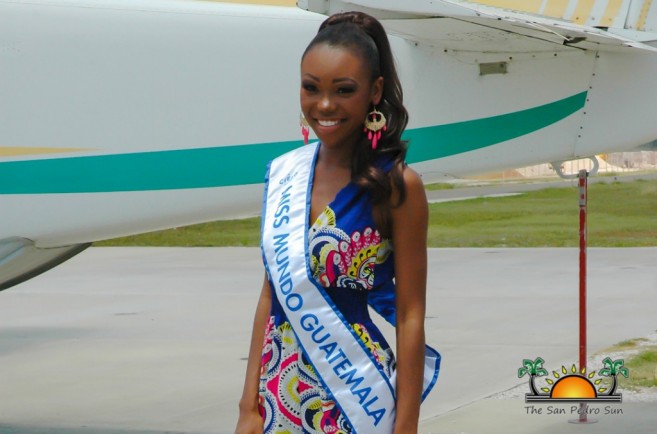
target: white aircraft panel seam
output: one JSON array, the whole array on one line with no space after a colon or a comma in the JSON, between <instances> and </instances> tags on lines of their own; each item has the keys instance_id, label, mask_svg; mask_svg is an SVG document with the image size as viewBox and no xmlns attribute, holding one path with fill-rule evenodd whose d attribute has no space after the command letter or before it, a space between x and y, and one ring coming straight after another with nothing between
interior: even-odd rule
<instances>
[{"instance_id":1,"label":"white aircraft panel seam","mask_svg":"<svg viewBox=\"0 0 657 434\"><path fill-rule=\"evenodd\" d=\"M573 142L573 155L578 157L577 148L578 150L578 145L581 141L583 135L586 134L585 123L586 125L588 107L593 94L594 87L593 83L595 79L598 65L598 60L600 57L600 53L595 51L595 56L592 63L592 67L591 74L588 86L588 91L584 105L580 117L581 118L579 130L577 136Z\"/></svg>"}]
</instances>

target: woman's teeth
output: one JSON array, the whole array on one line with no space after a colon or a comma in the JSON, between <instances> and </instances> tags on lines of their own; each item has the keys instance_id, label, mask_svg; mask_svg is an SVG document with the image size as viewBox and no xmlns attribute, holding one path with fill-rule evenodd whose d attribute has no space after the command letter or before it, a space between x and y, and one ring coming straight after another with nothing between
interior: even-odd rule
<instances>
[{"instance_id":1,"label":"woman's teeth","mask_svg":"<svg viewBox=\"0 0 657 434\"><path fill-rule=\"evenodd\" d=\"M318 124L323 127L330 127L338 124L340 122L336 120L318 120Z\"/></svg>"}]
</instances>

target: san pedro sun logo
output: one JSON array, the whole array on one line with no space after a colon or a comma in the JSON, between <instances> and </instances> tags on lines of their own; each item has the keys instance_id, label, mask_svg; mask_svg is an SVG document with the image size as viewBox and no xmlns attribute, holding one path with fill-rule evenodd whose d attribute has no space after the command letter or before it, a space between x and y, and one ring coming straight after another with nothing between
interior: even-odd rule
<instances>
[{"instance_id":1,"label":"san pedro sun logo","mask_svg":"<svg viewBox=\"0 0 657 434\"><path fill-rule=\"evenodd\" d=\"M528 374L530 391L525 396L525 403L571 403L576 402L580 403L587 402L618 403L622 402L622 394L617 393L618 376L622 375L627 378L629 374L629 370L623 366L624 360L612 360L608 357L603 360L603 368L597 372L593 371L587 374L586 369L578 370L574 365L569 369L563 366L560 371L552 371L552 378L543 366L544 360L539 357L534 360L524 359L522 367L518 369L518 379ZM544 387L537 388L536 381L541 377L546 377ZM606 387L602 385L604 378L611 378L611 384Z\"/></svg>"}]
</instances>

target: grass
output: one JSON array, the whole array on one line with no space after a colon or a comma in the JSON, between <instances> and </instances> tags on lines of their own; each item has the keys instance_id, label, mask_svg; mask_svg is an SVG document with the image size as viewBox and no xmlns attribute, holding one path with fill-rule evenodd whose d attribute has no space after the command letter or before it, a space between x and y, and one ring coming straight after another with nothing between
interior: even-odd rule
<instances>
[{"instance_id":1,"label":"grass","mask_svg":"<svg viewBox=\"0 0 657 434\"><path fill-rule=\"evenodd\" d=\"M622 388L637 390L635 389L657 387L657 345L646 344L647 339L641 338L621 342L607 349L603 350L600 354L615 353L636 349L641 345L641 349L635 354L624 358L624 366L629 370L629 374L628 378L619 379Z\"/></svg>"},{"instance_id":2,"label":"grass","mask_svg":"<svg viewBox=\"0 0 657 434\"><path fill-rule=\"evenodd\" d=\"M625 364L629 371L629 377L623 380L625 387L657 387L657 347L653 347L652 349L647 349L640 352L636 355L629 358Z\"/></svg>"},{"instance_id":3,"label":"grass","mask_svg":"<svg viewBox=\"0 0 657 434\"><path fill-rule=\"evenodd\" d=\"M431 204L430 211L429 245L436 247L575 247L579 245L579 209L577 199L577 188L551 188L516 196L493 198L482 198L465 201ZM592 247L618 247L657 246L657 181L635 181L628 183L593 184L589 186L588 217L588 245Z\"/></svg>"},{"instance_id":4,"label":"grass","mask_svg":"<svg viewBox=\"0 0 657 434\"><path fill-rule=\"evenodd\" d=\"M579 211L577 199L577 187L569 188L551 188L510 197L484 198L462 201L430 204L429 247L577 247L579 243ZM597 183L589 186L588 232L588 246L593 247L640 247L657 246L657 181L635 181L624 183ZM259 242L260 218L214 222L95 243L100 246L257 246Z\"/></svg>"},{"instance_id":5,"label":"grass","mask_svg":"<svg viewBox=\"0 0 657 434\"><path fill-rule=\"evenodd\" d=\"M623 351L634 348L638 345L643 342L647 342L648 340L644 338L639 338L635 339L632 339L620 342L613 346L604 350L606 352L616 352Z\"/></svg>"}]
</instances>

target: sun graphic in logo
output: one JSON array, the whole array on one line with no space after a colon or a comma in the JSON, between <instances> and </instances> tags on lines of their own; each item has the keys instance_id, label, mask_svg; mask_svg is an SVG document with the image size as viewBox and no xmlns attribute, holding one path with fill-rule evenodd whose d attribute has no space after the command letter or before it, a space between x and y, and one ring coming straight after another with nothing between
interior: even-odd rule
<instances>
[{"instance_id":1,"label":"sun graphic in logo","mask_svg":"<svg viewBox=\"0 0 657 434\"><path fill-rule=\"evenodd\" d=\"M618 375L622 375L627 378L629 374L629 370L623 366L623 360L617 360L613 361L608 357L603 360L604 368L597 372L600 378L595 379L596 370L587 374L586 367L579 370L573 364L570 371L563 365L561 371L552 371L554 379L546 378L547 387L537 388L535 383L538 378L548 375L548 371L543 368L544 360L539 357L534 360L527 359L523 360L523 367L518 369L518 378L528 375L531 393L526 393L525 402L592 402L596 401L613 402L621 402L623 396L616 392ZM599 387L603 381L602 377L611 377L612 383L610 387Z\"/></svg>"},{"instance_id":2,"label":"sun graphic in logo","mask_svg":"<svg viewBox=\"0 0 657 434\"><path fill-rule=\"evenodd\" d=\"M597 392L604 393L608 388L600 388L596 390L594 385L599 385L603 380L600 378L591 382L595 375L595 371L591 372L587 377L585 367L580 374L574 364L572 366L570 374L563 365L561 372L566 375L562 377L559 372L553 370L553 376L557 379L556 382L550 378L546 379L546 383L552 387L541 388L542 391L548 393L552 399L584 398L589 399L595 399L597 396Z\"/></svg>"}]
</instances>

